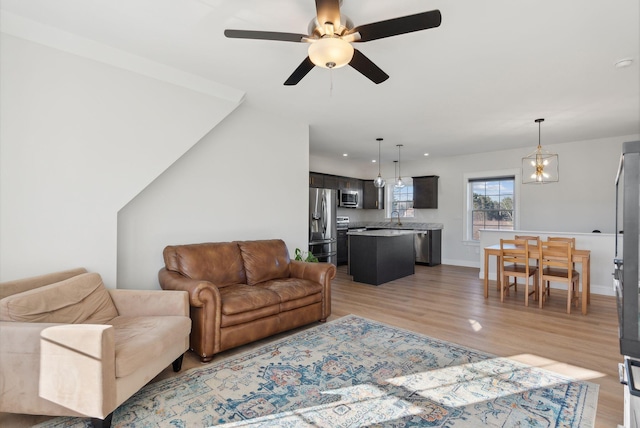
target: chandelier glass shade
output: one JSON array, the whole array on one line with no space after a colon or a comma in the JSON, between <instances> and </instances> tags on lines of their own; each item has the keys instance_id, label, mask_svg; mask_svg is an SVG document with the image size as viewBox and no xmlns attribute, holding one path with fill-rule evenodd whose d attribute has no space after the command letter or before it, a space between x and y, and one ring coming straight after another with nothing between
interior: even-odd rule
<instances>
[{"instance_id":1,"label":"chandelier glass shade","mask_svg":"<svg viewBox=\"0 0 640 428\"><path fill-rule=\"evenodd\" d=\"M380 138L377 138L378 144L379 144L378 163L378 167L379 171L378 175L374 181L373 182L374 186L377 188L382 188L384 187L386 183L384 179L381 176L380 167L381 169L380 162L380 149L381 141L384 139Z\"/></svg>"},{"instance_id":2,"label":"chandelier glass shade","mask_svg":"<svg viewBox=\"0 0 640 428\"><path fill-rule=\"evenodd\" d=\"M549 152L542 149L541 144L541 136L540 125L545 119L536 119L535 121L539 126L539 142L536 150L528 155L522 158L522 184L545 184L559 181L559 168L558 155Z\"/></svg>"},{"instance_id":3,"label":"chandelier glass shade","mask_svg":"<svg viewBox=\"0 0 640 428\"><path fill-rule=\"evenodd\" d=\"M308 49L308 55L313 64L317 66L330 69L343 67L349 63L353 57L354 53L354 49L352 45L339 37L334 37L326 36L312 43L311 43Z\"/></svg>"},{"instance_id":4,"label":"chandelier glass shade","mask_svg":"<svg viewBox=\"0 0 640 428\"><path fill-rule=\"evenodd\" d=\"M397 144L398 150L398 173L397 178L395 183L395 187L399 188L403 188L405 185L401 177L401 167L400 154L400 150L403 145L401 144Z\"/></svg>"}]
</instances>

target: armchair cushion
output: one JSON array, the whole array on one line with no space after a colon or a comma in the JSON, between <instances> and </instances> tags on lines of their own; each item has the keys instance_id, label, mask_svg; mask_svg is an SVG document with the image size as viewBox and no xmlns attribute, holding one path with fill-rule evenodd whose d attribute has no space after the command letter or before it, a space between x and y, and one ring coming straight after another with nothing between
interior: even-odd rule
<instances>
[{"instance_id":1,"label":"armchair cushion","mask_svg":"<svg viewBox=\"0 0 640 428\"><path fill-rule=\"evenodd\" d=\"M163 355L175 344L176 338L183 337L184 331L190 331L190 319L185 316L165 316L137 317L119 316L108 323L114 327L115 343L115 378L125 377L144 367L150 356Z\"/></svg>"},{"instance_id":2,"label":"armchair cushion","mask_svg":"<svg viewBox=\"0 0 640 428\"><path fill-rule=\"evenodd\" d=\"M280 278L287 278L291 275L289 267L290 261L288 250L283 240L259 240L257 241L238 241L237 243L242 254L248 285L253 285L267 281Z\"/></svg>"},{"instance_id":3,"label":"armchair cushion","mask_svg":"<svg viewBox=\"0 0 640 428\"><path fill-rule=\"evenodd\" d=\"M0 300L0 321L80 324L78 323L95 324L103 324L115 318L118 314L115 306L98 273L84 273L62 281L8 296Z\"/></svg>"}]
</instances>

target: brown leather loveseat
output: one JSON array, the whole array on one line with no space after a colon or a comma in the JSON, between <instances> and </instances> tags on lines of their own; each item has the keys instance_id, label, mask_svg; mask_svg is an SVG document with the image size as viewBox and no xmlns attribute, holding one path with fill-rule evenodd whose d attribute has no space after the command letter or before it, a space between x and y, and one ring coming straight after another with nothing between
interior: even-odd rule
<instances>
[{"instance_id":1,"label":"brown leather loveseat","mask_svg":"<svg viewBox=\"0 0 640 428\"><path fill-rule=\"evenodd\" d=\"M331 313L331 280L335 277L336 269L332 263L310 263L291 260L285 243L281 240L259 240L167 246L163 252L165 267L159 271L160 286L166 290L186 290L189 294L192 329L190 339L190 348L199 355L203 362L210 361L215 354L274 334L319 321L324 322Z\"/></svg>"}]
</instances>

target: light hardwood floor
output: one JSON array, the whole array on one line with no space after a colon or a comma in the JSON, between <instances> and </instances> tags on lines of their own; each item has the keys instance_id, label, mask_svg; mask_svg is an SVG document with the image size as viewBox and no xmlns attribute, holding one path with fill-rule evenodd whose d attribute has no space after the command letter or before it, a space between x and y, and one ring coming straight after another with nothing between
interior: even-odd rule
<instances>
[{"instance_id":1,"label":"light hardwood floor","mask_svg":"<svg viewBox=\"0 0 640 428\"><path fill-rule=\"evenodd\" d=\"M348 314L354 314L497 355L515 358L526 363L599 384L599 394L596 427L615 427L623 422L623 389L618 380L617 368L623 357L619 355L616 305L613 297L593 295L588 315L583 316L578 309L566 315L566 292L554 289L550 300L542 310L533 301L530 307L524 307L524 293L521 287L500 303L499 294L492 281L488 300L483 297L483 286L478 269L446 265L432 267L417 266L415 275L378 286L354 283L344 266L339 267L337 276L332 285L332 320ZM0 414L0 426L14 427L29 426L46 418L20 415ZM291 332L220 354L214 361L242 352L291 333ZM183 370L202 365L194 354L188 353L183 366ZM154 380L175 376L169 367Z\"/></svg>"}]
</instances>

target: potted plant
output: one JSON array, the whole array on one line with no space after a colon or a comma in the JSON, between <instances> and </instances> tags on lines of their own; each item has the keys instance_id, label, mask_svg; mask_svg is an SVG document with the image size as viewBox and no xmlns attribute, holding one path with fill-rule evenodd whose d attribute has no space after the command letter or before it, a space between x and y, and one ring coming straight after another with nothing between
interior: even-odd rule
<instances>
[{"instance_id":1,"label":"potted plant","mask_svg":"<svg viewBox=\"0 0 640 428\"><path fill-rule=\"evenodd\" d=\"M310 252L306 251L302 252L299 248L295 248L295 260L297 261L314 262L318 262L319 260Z\"/></svg>"}]
</instances>

